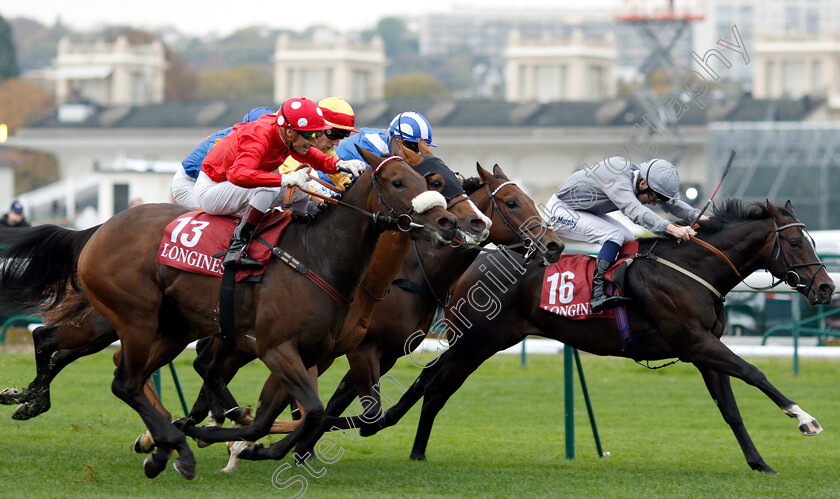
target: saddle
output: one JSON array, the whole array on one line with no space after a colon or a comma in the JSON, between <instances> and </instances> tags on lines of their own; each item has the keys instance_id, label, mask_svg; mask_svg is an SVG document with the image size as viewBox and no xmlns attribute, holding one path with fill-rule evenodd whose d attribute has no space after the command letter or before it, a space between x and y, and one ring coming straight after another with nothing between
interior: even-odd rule
<instances>
[{"instance_id":1,"label":"saddle","mask_svg":"<svg viewBox=\"0 0 840 499\"><path fill-rule=\"evenodd\" d=\"M197 210L179 216L167 225L157 253L156 261L167 266L202 275L215 277L221 279L224 273L222 260L226 251L239 217L211 215ZM253 240L261 239L276 247L284 228L293 220L281 211L275 211L268 214L260 224ZM251 257L267 265L272 253L272 248L264 244L251 242L249 253ZM265 271L264 267L256 270L237 269L236 281L257 278Z\"/></svg>"}]
</instances>

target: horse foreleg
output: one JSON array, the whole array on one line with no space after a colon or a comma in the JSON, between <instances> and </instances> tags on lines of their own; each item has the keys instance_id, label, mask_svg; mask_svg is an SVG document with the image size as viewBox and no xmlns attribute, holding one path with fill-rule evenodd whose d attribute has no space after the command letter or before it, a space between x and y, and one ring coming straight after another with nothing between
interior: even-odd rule
<instances>
[{"instance_id":1,"label":"horse foreleg","mask_svg":"<svg viewBox=\"0 0 840 499\"><path fill-rule=\"evenodd\" d=\"M194 423L202 422L209 413L211 420L211 425L222 425L225 413L240 406L226 386L243 366L255 358L254 354L238 348L232 348L228 342L217 337L200 339L197 349L197 356L193 364L194 369L202 378L204 382L195 403L187 417ZM232 418L237 420L237 415Z\"/></svg>"},{"instance_id":2,"label":"horse foreleg","mask_svg":"<svg viewBox=\"0 0 840 499\"><path fill-rule=\"evenodd\" d=\"M724 374L738 378L762 391L790 417L799 420L799 430L802 435L815 435L822 432L822 428L815 418L804 411L794 402L782 394L776 387L772 385L761 371L735 354L718 339L710 334L707 334L708 339L698 348L694 348L688 360L699 367L714 370Z\"/></svg>"},{"instance_id":3,"label":"horse foreleg","mask_svg":"<svg viewBox=\"0 0 840 499\"><path fill-rule=\"evenodd\" d=\"M726 422L731 428L741 448L750 467L755 470L772 473L778 473L765 462L755 447L745 427L731 387L729 376L709 369L699 368L701 374L709 392Z\"/></svg>"},{"instance_id":4,"label":"horse foreleg","mask_svg":"<svg viewBox=\"0 0 840 499\"><path fill-rule=\"evenodd\" d=\"M271 459L280 460L300 441L304 449L311 447L321 434L320 430L323 417L324 409L300 356L294 347L288 344L283 344L267 351L260 357L271 371L272 375L294 400L298 401L305 413L302 423L283 439L267 448L255 445L248 448L241 454L241 458L254 460ZM303 461L312 456L296 455L296 459Z\"/></svg>"}]
</instances>

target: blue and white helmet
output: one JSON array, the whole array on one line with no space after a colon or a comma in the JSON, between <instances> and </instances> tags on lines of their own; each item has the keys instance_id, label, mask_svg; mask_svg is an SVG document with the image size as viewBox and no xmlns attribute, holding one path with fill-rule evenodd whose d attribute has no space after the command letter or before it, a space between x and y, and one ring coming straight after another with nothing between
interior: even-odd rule
<instances>
[{"instance_id":1,"label":"blue and white helmet","mask_svg":"<svg viewBox=\"0 0 840 499\"><path fill-rule=\"evenodd\" d=\"M394 117L389 126L389 135L400 138L405 141L417 143L421 139L425 141L429 146L436 147L432 142L432 134L431 127L427 119L415 110L401 113Z\"/></svg>"},{"instance_id":2,"label":"blue and white helmet","mask_svg":"<svg viewBox=\"0 0 840 499\"><path fill-rule=\"evenodd\" d=\"M266 114L271 114L275 112L267 107L258 107L249 111L243 118L242 122L244 123L256 121L260 117Z\"/></svg>"}]
</instances>

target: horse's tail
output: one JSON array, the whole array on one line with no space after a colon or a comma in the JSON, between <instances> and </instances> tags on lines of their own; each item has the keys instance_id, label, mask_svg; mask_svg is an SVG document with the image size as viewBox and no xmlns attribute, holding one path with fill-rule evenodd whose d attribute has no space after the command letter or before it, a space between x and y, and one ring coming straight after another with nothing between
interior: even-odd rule
<instances>
[{"instance_id":1,"label":"horse's tail","mask_svg":"<svg viewBox=\"0 0 840 499\"><path fill-rule=\"evenodd\" d=\"M0 242L6 241L10 244L0 254L0 308L15 311L42 309L50 309L61 303L69 288L78 289L76 270L79 256L85 245L100 226L96 226L85 230L73 230L53 225L43 225L34 227L1 229L0 234Z\"/></svg>"}]
</instances>

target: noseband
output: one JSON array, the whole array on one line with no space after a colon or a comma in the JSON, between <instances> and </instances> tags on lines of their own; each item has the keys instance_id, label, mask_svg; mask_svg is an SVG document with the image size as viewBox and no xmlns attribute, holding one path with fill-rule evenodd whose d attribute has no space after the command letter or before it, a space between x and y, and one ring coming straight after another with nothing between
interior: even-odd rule
<instances>
[{"instance_id":1,"label":"noseband","mask_svg":"<svg viewBox=\"0 0 840 499\"><path fill-rule=\"evenodd\" d=\"M415 211L413 206L409 209L404 208L389 192L385 191L393 204L400 208L401 213L398 213L388 202L383 194L384 186L377 175L382 167L387 163L393 160L404 160L401 156L394 155L386 158L381 161L379 165L375 167L371 173L371 183L378 196L378 202L386 207L391 215L391 220L395 222L396 228L402 232L407 232L414 228L419 228L424 227L420 224L413 222L411 216Z\"/></svg>"}]
</instances>

